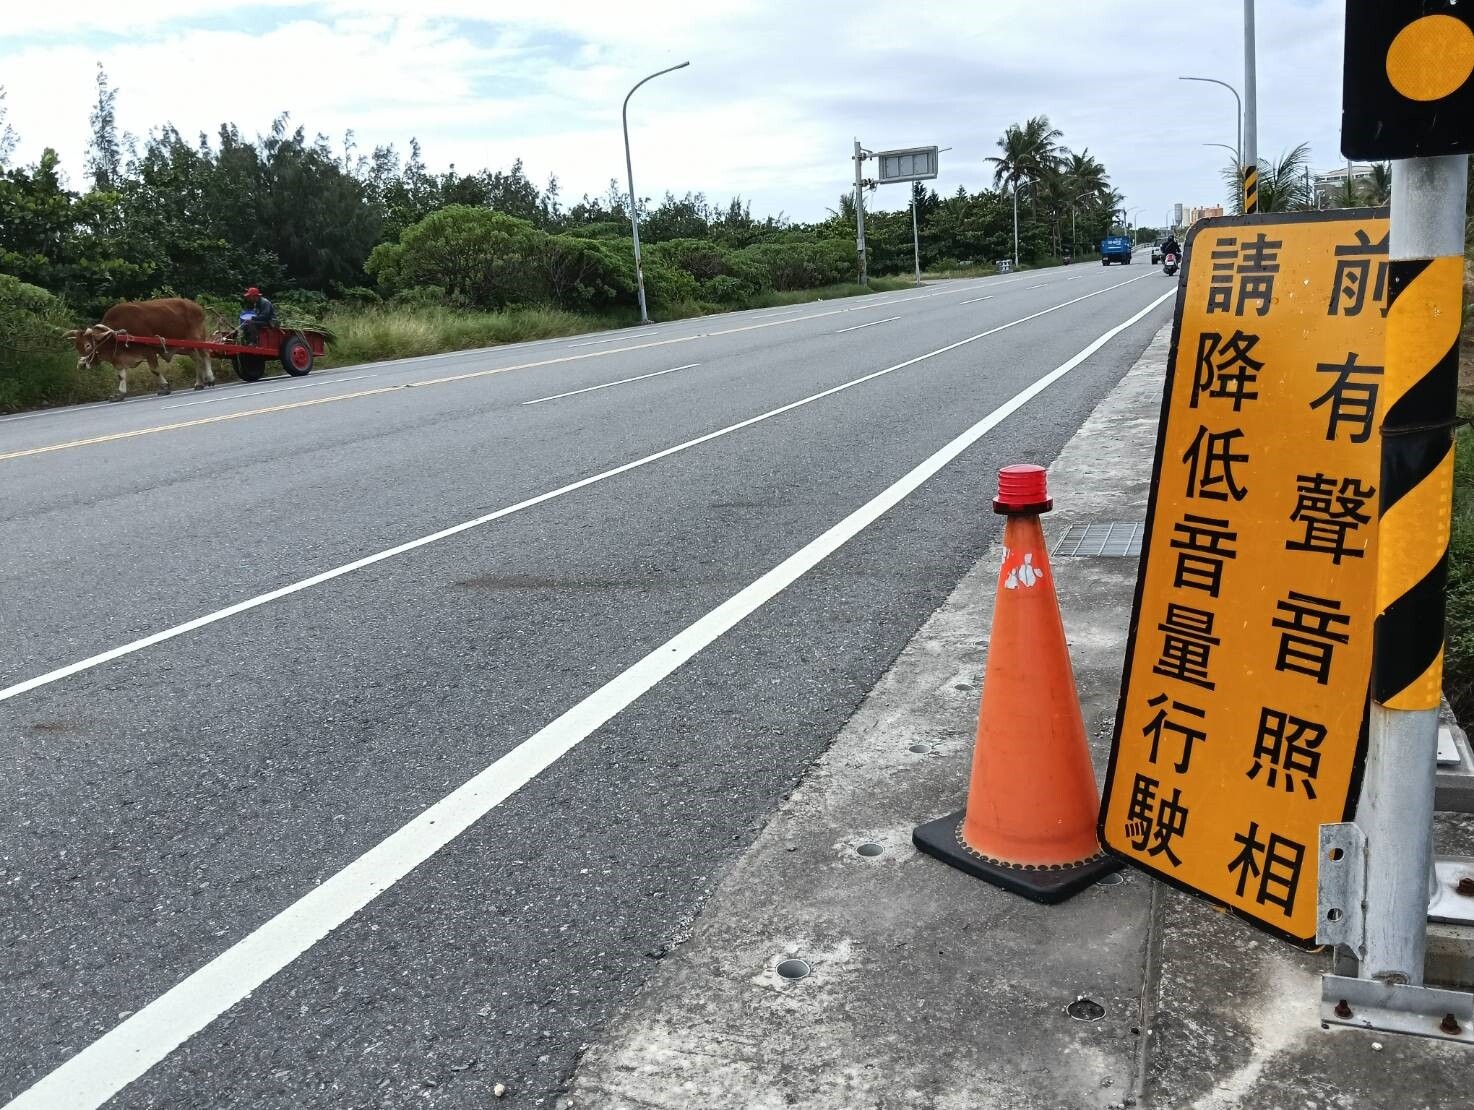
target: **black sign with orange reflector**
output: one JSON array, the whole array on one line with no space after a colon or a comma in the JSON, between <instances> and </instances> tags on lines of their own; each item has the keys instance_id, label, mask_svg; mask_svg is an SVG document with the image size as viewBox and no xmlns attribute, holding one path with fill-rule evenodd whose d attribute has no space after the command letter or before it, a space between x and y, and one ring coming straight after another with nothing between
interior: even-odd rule
<instances>
[{"instance_id":1,"label":"black sign with orange reflector","mask_svg":"<svg viewBox=\"0 0 1474 1110\"><path fill-rule=\"evenodd\" d=\"M1348 0L1343 101L1342 152L1348 158L1374 159L1403 158L1474 153L1474 0Z\"/></svg>"}]
</instances>

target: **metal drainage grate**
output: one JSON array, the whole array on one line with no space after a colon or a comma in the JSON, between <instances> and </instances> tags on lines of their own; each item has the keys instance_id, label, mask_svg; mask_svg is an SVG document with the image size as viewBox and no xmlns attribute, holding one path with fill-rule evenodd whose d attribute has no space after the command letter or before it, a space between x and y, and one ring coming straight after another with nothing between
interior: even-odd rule
<instances>
[{"instance_id":1,"label":"metal drainage grate","mask_svg":"<svg viewBox=\"0 0 1474 1110\"><path fill-rule=\"evenodd\" d=\"M1118 557L1133 558L1140 557L1144 527L1143 521L1110 521L1095 523L1070 525L1057 542L1052 553L1055 557Z\"/></svg>"}]
</instances>

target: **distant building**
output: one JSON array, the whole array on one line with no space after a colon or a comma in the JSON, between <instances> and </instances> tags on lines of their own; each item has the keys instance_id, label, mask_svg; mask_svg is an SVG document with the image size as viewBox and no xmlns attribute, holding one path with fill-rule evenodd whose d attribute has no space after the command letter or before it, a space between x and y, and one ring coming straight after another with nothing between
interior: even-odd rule
<instances>
[{"instance_id":1,"label":"distant building","mask_svg":"<svg viewBox=\"0 0 1474 1110\"><path fill-rule=\"evenodd\" d=\"M1190 227L1204 219L1220 217L1225 214L1223 206L1221 204L1208 206L1185 206L1183 226Z\"/></svg>"},{"instance_id":2,"label":"distant building","mask_svg":"<svg viewBox=\"0 0 1474 1110\"><path fill-rule=\"evenodd\" d=\"M1349 175L1354 183L1359 185L1371 176L1371 166L1363 163L1350 163L1331 169L1313 174L1313 186L1319 207L1330 207L1344 204L1346 184Z\"/></svg>"}]
</instances>

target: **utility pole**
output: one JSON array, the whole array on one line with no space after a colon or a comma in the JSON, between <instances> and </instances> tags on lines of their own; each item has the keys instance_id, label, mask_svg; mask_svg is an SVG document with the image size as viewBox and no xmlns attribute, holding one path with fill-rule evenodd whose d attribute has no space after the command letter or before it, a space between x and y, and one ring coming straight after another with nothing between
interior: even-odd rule
<instances>
[{"instance_id":1,"label":"utility pole","mask_svg":"<svg viewBox=\"0 0 1474 1110\"><path fill-rule=\"evenodd\" d=\"M1242 158L1243 190L1243 209L1246 214L1258 213L1258 196L1257 109L1256 61L1255 48L1255 0L1244 0L1244 42L1245 64L1244 93L1244 133Z\"/></svg>"},{"instance_id":2,"label":"utility pole","mask_svg":"<svg viewBox=\"0 0 1474 1110\"><path fill-rule=\"evenodd\" d=\"M855 182L855 200L857 231L858 279L860 285L868 285L868 279L864 217L864 206L862 164L867 155L862 148L860 141L856 139L854 143Z\"/></svg>"}]
</instances>

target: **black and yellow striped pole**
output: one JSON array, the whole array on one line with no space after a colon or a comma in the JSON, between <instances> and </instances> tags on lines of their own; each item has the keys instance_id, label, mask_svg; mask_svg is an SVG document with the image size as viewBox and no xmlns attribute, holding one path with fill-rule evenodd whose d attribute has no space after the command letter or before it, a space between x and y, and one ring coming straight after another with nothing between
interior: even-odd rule
<instances>
[{"instance_id":1,"label":"black and yellow striped pole","mask_svg":"<svg viewBox=\"0 0 1474 1110\"><path fill-rule=\"evenodd\" d=\"M1258 169L1256 165L1249 164L1242 167L1243 189L1243 210L1245 214L1253 214L1259 212L1258 191Z\"/></svg>"},{"instance_id":2,"label":"black and yellow striped pole","mask_svg":"<svg viewBox=\"0 0 1474 1110\"><path fill-rule=\"evenodd\" d=\"M1446 579L1453 482L1453 453L1461 314L1467 157L1459 156L1394 160L1385 360L1378 409L1382 415L1375 631L1367 761L1356 821L1367 837L1364 947L1360 977L1417 986L1423 981L1439 710L1441 699Z\"/></svg>"},{"instance_id":3,"label":"black and yellow striped pole","mask_svg":"<svg viewBox=\"0 0 1474 1110\"><path fill-rule=\"evenodd\" d=\"M1377 996L1397 994L1396 1011L1428 1017L1427 1035L1467 1039L1470 1032L1446 1008L1446 992L1422 988L1430 893L1437 890L1432 837L1452 484L1468 155L1474 154L1474 5L1456 0L1347 0L1341 151L1350 160L1392 160L1391 219L1384 365L1377 410L1382 422L1373 669L1363 782L1354 823L1363 835L1363 925L1357 951L1360 979L1377 981ZM1329 975L1323 983L1322 1021L1341 1021L1345 981ZM1364 1019L1360 1009L1350 1021L1392 1029Z\"/></svg>"}]
</instances>

